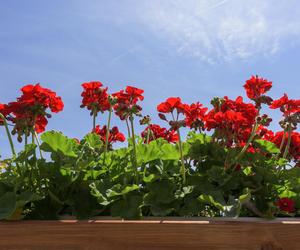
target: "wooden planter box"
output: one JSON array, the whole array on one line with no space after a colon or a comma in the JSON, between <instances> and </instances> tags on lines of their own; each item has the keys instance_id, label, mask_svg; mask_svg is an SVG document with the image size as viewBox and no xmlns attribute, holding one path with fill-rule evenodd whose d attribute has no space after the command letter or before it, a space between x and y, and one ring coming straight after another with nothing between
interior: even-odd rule
<instances>
[{"instance_id":1,"label":"wooden planter box","mask_svg":"<svg viewBox=\"0 0 300 250\"><path fill-rule=\"evenodd\" d=\"M77 220L43 221L0 222L0 249L7 250L21 249L48 250L79 250L84 249L88 250L97 249L134 249L138 250L149 249L176 249L239 250L277 250L281 249L290 250L300 250L300 219L281 219L269 220L245 218L233 219L225 219L221 218L215 219L198 218L189 220L174 218L162 219L151 219L136 221L131 221L115 220L102 218L101 220L78 221Z\"/></svg>"}]
</instances>

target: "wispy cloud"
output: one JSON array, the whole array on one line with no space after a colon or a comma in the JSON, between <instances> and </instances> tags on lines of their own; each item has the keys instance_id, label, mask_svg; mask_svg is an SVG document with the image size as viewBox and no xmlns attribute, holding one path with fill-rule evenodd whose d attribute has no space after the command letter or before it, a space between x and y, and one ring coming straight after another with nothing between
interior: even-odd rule
<instances>
[{"instance_id":1,"label":"wispy cloud","mask_svg":"<svg viewBox=\"0 0 300 250\"><path fill-rule=\"evenodd\" d=\"M142 47L141 45L138 45L134 46L126 50L126 51L119 54L111 59L108 63L109 66L122 59L123 58L124 58L137 50Z\"/></svg>"},{"instance_id":2,"label":"wispy cloud","mask_svg":"<svg viewBox=\"0 0 300 250\"><path fill-rule=\"evenodd\" d=\"M261 1L263 0L211 0L174 0L170 1L162 0L154 0L146 2L142 1L140 15L143 23L152 30L154 34L168 41L170 45L175 48L175 52L183 55L196 57L207 62L212 63L219 61L230 61L234 59L248 59L258 55L267 56L271 56L293 43L300 41L300 2L296 0L283 1L273 0Z\"/></svg>"}]
</instances>

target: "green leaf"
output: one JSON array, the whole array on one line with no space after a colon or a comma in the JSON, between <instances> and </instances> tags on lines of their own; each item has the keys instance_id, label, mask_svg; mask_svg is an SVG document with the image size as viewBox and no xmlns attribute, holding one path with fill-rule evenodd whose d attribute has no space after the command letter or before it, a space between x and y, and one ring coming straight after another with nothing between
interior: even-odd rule
<instances>
[{"instance_id":1,"label":"green leaf","mask_svg":"<svg viewBox=\"0 0 300 250\"><path fill-rule=\"evenodd\" d=\"M161 148L162 154L161 159L164 160L179 160L180 158L180 153L176 146L171 144L163 144Z\"/></svg>"},{"instance_id":2,"label":"green leaf","mask_svg":"<svg viewBox=\"0 0 300 250\"><path fill-rule=\"evenodd\" d=\"M101 149L103 147L103 143L100 138L100 136L95 133L91 133L87 134L84 138L88 145L90 147L94 149Z\"/></svg>"},{"instance_id":3,"label":"green leaf","mask_svg":"<svg viewBox=\"0 0 300 250\"><path fill-rule=\"evenodd\" d=\"M100 178L98 177L100 176L108 171L107 169L102 169L100 170L90 170L86 171L85 175L83 180L94 179Z\"/></svg>"},{"instance_id":4,"label":"green leaf","mask_svg":"<svg viewBox=\"0 0 300 250\"><path fill-rule=\"evenodd\" d=\"M145 183L149 183L154 181L158 178L153 174L148 175L150 176L143 176L143 180Z\"/></svg>"},{"instance_id":5,"label":"green leaf","mask_svg":"<svg viewBox=\"0 0 300 250\"><path fill-rule=\"evenodd\" d=\"M142 197L138 195L130 195L124 199L118 200L112 204L111 209L111 215L115 217L119 217L126 219L137 219L141 217L141 215Z\"/></svg>"},{"instance_id":6,"label":"green leaf","mask_svg":"<svg viewBox=\"0 0 300 250\"><path fill-rule=\"evenodd\" d=\"M238 199L241 204L242 204L249 201L251 198L251 193L250 189L246 188L243 193L243 194L239 196L239 199Z\"/></svg>"},{"instance_id":7,"label":"green leaf","mask_svg":"<svg viewBox=\"0 0 300 250\"><path fill-rule=\"evenodd\" d=\"M4 195L5 193L9 192L13 192L14 188L11 183L5 182L4 180L0 182L0 197Z\"/></svg>"},{"instance_id":8,"label":"green leaf","mask_svg":"<svg viewBox=\"0 0 300 250\"><path fill-rule=\"evenodd\" d=\"M24 207L27 203L40 200L42 199L42 197L34 193L29 191L24 191L26 192L23 192L17 196L17 207Z\"/></svg>"},{"instance_id":9,"label":"green leaf","mask_svg":"<svg viewBox=\"0 0 300 250\"><path fill-rule=\"evenodd\" d=\"M152 141L148 144L141 144L137 145L136 150L137 148L137 160L139 164L144 163L146 163L145 164L155 160L160 159L161 152L157 144L157 141Z\"/></svg>"},{"instance_id":10,"label":"green leaf","mask_svg":"<svg viewBox=\"0 0 300 250\"><path fill-rule=\"evenodd\" d=\"M77 155L74 150L75 149L77 145L75 141L63 135L62 133L53 131L49 131L41 135L41 139L43 142L41 146L41 149L46 152L50 152L64 155L65 156L73 157L77 157Z\"/></svg>"},{"instance_id":11,"label":"green leaf","mask_svg":"<svg viewBox=\"0 0 300 250\"><path fill-rule=\"evenodd\" d=\"M13 192L7 192L7 193L0 197L0 219L6 219L8 218L13 214L16 209L16 204L17 198L15 193Z\"/></svg>"},{"instance_id":12,"label":"green leaf","mask_svg":"<svg viewBox=\"0 0 300 250\"><path fill-rule=\"evenodd\" d=\"M281 198L285 198L285 197L289 198L293 198L297 196L297 193L294 192L290 190L287 189L285 190L281 193L280 193L279 197Z\"/></svg>"},{"instance_id":13,"label":"green leaf","mask_svg":"<svg viewBox=\"0 0 300 250\"><path fill-rule=\"evenodd\" d=\"M203 144L211 142L211 136L205 135L207 134L202 134L196 133L193 131L192 131L188 133L187 140L188 143L192 144L194 143Z\"/></svg>"},{"instance_id":14,"label":"green leaf","mask_svg":"<svg viewBox=\"0 0 300 250\"><path fill-rule=\"evenodd\" d=\"M66 204L64 202L60 200L60 198L55 195L51 190L48 190L49 197L56 203L62 205Z\"/></svg>"},{"instance_id":15,"label":"green leaf","mask_svg":"<svg viewBox=\"0 0 300 250\"><path fill-rule=\"evenodd\" d=\"M148 187L149 191L148 195L144 197L144 200L145 204L149 205L158 204L166 204L170 203L175 200L175 194L176 188L174 184L174 183L169 180L161 180L156 182L148 183L147 185L147 189Z\"/></svg>"},{"instance_id":16,"label":"green leaf","mask_svg":"<svg viewBox=\"0 0 300 250\"><path fill-rule=\"evenodd\" d=\"M139 189L139 186L134 184L133 185L129 185L124 188L123 188L121 184L117 184L112 187L112 188L107 190L106 193L107 197L110 198L116 196L121 196L126 194L132 191Z\"/></svg>"},{"instance_id":17,"label":"green leaf","mask_svg":"<svg viewBox=\"0 0 300 250\"><path fill-rule=\"evenodd\" d=\"M151 208L151 212L153 216L166 216L170 214L175 210L172 204L159 204L157 205L152 205Z\"/></svg>"},{"instance_id":18,"label":"green leaf","mask_svg":"<svg viewBox=\"0 0 300 250\"><path fill-rule=\"evenodd\" d=\"M198 199L200 201L211 205L222 211L224 210L224 208L225 202L223 201L221 202L216 199L217 198L212 196L214 195L212 195L203 194L199 196ZM219 196L221 196L220 194ZM223 197L222 198L223 200Z\"/></svg>"},{"instance_id":19,"label":"green leaf","mask_svg":"<svg viewBox=\"0 0 300 250\"><path fill-rule=\"evenodd\" d=\"M272 142L260 139L258 139L254 141L255 145L260 148L263 152L276 154L281 152L280 151L279 148L273 143Z\"/></svg>"},{"instance_id":20,"label":"green leaf","mask_svg":"<svg viewBox=\"0 0 300 250\"><path fill-rule=\"evenodd\" d=\"M194 188L194 186L186 186L181 189L183 190L178 190L175 192L175 196L177 199L182 198L183 198L187 195L193 192Z\"/></svg>"},{"instance_id":21,"label":"green leaf","mask_svg":"<svg viewBox=\"0 0 300 250\"><path fill-rule=\"evenodd\" d=\"M36 147L38 147L34 144L27 144L29 145L25 145L25 149L19 153L17 158L15 159L19 162L23 162L27 160L30 156L34 155Z\"/></svg>"},{"instance_id":22,"label":"green leaf","mask_svg":"<svg viewBox=\"0 0 300 250\"><path fill-rule=\"evenodd\" d=\"M180 216L196 216L200 214L200 212L204 210L204 206L197 198L193 197L189 197L184 200L184 205L180 208L179 212Z\"/></svg>"},{"instance_id":23,"label":"green leaf","mask_svg":"<svg viewBox=\"0 0 300 250\"><path fill-rule=\"evenodd\" d=\"M92 196L96 197L99 204L104 205L102 206L106 206L110 204L111 202L102 194L98 188L99 188L99 182L98 185L95 183L91 183L89 186L91 190L90 192Z\"/></svg>"},{"instance_id":24,"label":"green leaf","mask_svg":"<svg viewBox=\"0 0 300 250\"><path fill-rule=\"evenodd\" d=\"M247 167L243 169L243 173L247 176L251 175L252 173L252 167L248 166L250 167Z\"/></svg>"},{"instance_id":25,"label":"green leaf","mask_svg":"<svg viewBox=\"0 0 300 250\"><path fill-rule=\"evenodd\" d=\"M277 165L280 166L286 166L287 165L289 161L287 159L283 158L279 158L277 161Z\"/></svg>"}]
</instances>

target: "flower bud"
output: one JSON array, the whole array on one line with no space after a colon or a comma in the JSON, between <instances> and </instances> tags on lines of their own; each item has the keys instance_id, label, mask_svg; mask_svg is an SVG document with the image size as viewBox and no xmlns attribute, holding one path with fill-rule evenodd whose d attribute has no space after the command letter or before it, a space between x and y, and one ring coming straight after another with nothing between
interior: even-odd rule
<instances>
[{"instance_id":1,"label":"flower bud","mask_svg":"<svg viewBox=\"0 0 300 250\"><path fill-rule=\"evenodd\" d=\"M158 114L158 115L161 120L168 121L165 115L161 113Z\"/></svg>"},{"instance_id":2,"label":"flower bud","mask_svg":"<svg viewBox=\"0 0 300 250\"><path fill-rule=\"evenodd\" d=\"M140 125L144 125L149 124L151 123L151 119L149 115L144 116L140 121L139 120Z\"/></svg>"}]
</instances>

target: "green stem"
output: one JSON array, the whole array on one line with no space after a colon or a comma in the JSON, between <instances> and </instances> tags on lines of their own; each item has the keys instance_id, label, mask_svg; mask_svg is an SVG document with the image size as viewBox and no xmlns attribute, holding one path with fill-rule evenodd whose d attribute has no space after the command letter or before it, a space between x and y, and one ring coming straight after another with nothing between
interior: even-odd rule
<instances>
[{"instance_id":1,"label":"green stem","mask_svg":"<svg viewBox=\"0 0 300 250\"><path fill-rule=\"evenodd\" d=\"M280 152L281 152L282 149L285 141L285 139L286 132L284 129L283 134L282 141L281 142L279 150L280 148ZM279 154L280 154L280 153L279 153Z\"/></svg>"},{"instance_id":2,"label":"green stem","mask_svg":"<svg viewBox=\"0 0 300 250\"><path fill-rule=\"evenodd\" d=\"M259 125L257 121L257 117L258 118L260 113L261 107L258 107L258 111L257 115L255 119L255 123L252 129L250 137L249 137L247 142L246 144L241 151L237 156L235 160L237 161L235 162L238 162L240 158L241 158L248 148L253 140L256 134L257 128L258 130L258 125Z\"/></svg>"},{"instance_id":3,"label":"green stem","mask_svg":"<svg viewBox=\"0 0 300 250\"><path fill-rule=\"evenodd\" d=\"M40 142L38 136L36 132L34 132L34 135L36 139L39 151L41 159L44 159L42 153L40 146Z\"/></svg>"},{"instance_id":4,"label":"green stem","mask_svg":"<svg viewBox=\"0 0 300 250\"><path fill-rule=\"evenodd\" d=\"M33 127L32 134L32 144L35 144L35 139L34 132L35 134L34 129Z\"/></svg>"},{"instance_id":5,"label":"green stem","mask_svg":"<svg viewBox=\"0 0 300 250\"><path fill-rule=\"evenodd\" d=\"M110 106L109 113L107 127L106 135L105 146L105 154L108 150L108 142L110 134L110 126L111 118L112 110Z\"/></svg>"},{"instance_id":6,"label":"green stem","mask_svg":"<svg viewBox=\"0 0 300 250\"><path fill-rule=\"evenodd\" d=\"M128 121L128 119L124 120L126 121L127 130L128 134L128 138L132 137L131 136L130 129Z\"/></svg>"},{"instance_id":7,"label":"green stem","mask_svg":"<svg viewBox=\"0 0 300 250\"><path fill-rule=\"evenodd\" d=\"M283 153L283 158L286 158L288 154L291 142L292 128L291 124L289 124L288 131L288 137L287 144L285 148L284 155Z\"/></svg>"},{"instance_id":8,"label":"green stem","mask_svg":"<svg viewBox=\"0 0 300 250\"><path fill-rule=\"evenodd\" d=\"M93 113L93 132L95 130L96 124L96 119L97 113L96 115L94 111Z\"/></svg>"},{"instance_id":9,"label":"green stem","mask_svg":"<svg viewBox=\"0 0 300 250\"><path fill-rule=\"evenodd\" d=\"M177 132L179 140L179 147L181 162L181 172L183 184L187 183L186 182L186 171L184 161L183 153L182 144L181 137L179 129L177 129Z\"/></svg>"},{"instance_id":10,"label":"green stem","mask_svg":"<svg viewBox=\"0 0 300 250\"><path fill-rule=\"evenodd\" d=\"M132 140L133 150L132 163L134 168L136 181L138 184L138 179L137 162L136 146L135 137L134 128L133 117L134 116L130 115L130 118L129 118L131 126L131 130Z\"/></svg>"},{"instance_id":11,"label":"green stem","mask_svg":"<svg viewBox=\"0 0 300 250\"><path fill-rule=\"evenodd\" d=\"M147 133L146 144L149 144L150 137L151 129L148 127Z\"/></svg>"},{"instance_id":12,"label":"green stem","mask_svg":"<svg viewBox=\"0 0 300 250\"><path fill-rule=\"evenodd\" d=\"M250 137L249 137L247 142L246 144L241 151L237 156L235 160L237 163L246 151L250 145L254 138L255 137L258 126L258 123L256 122L253 127Z\"/></svg>"},{"instance_id":13,"label":"green stem","mask_svg":"<svg viewBox=\"0 0 300 250\"><path fill-rule=\"evenodd\" d=\"M0 117L3 121L7 135L10 145L13 157L15 158L16 156L16 154L13 142L8 126L7 122L5 117L0 113Z\"/></svg>"},{"instance_id":14,"label":"green stem","mask_svg":"<svg viewBox=\"0 0 300 250\"><path fill-rule=\"evenodd\" d=\"M126 121L127 130L128 134L128 137L126 138L130 138L131 137L130 130L128 122L128 121L127 117L125 121ZM128 147L129 145L129 140L128 142Z\"/></svg>"},{"instance_id":15,"label":"green stem","mask_svg":"<svg viewBox=\"0 0 300 250\"><path fill-rule=\"evenodd\" d=\"M284 145L286 132L284 129L282 138L279 149L279 153L278 153L276 158L279 159L281 155L282 150Z\"/></svg>"}]
</instances>

